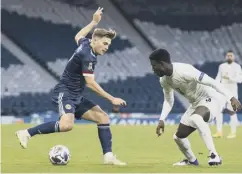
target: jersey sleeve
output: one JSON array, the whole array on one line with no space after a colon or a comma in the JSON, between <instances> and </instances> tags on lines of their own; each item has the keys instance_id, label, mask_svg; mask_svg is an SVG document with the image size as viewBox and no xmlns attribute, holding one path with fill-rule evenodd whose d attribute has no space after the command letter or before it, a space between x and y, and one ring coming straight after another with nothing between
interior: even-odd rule
<instances>
[{"instance_id":1,"label":"jersey sleeve","mask_svg":"<svg viewBox=\"0 0 242 174\"><path fill-rule=\"evenodd\" d=\"M234 96L219 82L207 75L205 73L198 70L194 67L192 66L188 69L190 70L185 72L184 78L188 81L196 81L196 82L204 85L209 86L213 88L219 93L226 97L228 101Z\"/></svg>"},{"instance_id":2,"label":"jersey sleeve","mask_svg":"<svg viewBox=\"0 0 242 174\"><path fill-rule=\"evenodd\" d=\"M220 82L221 82L222 76L221 64L218 69L217 75L215 79Z\"/></svg>"},{"instance_id":3,"label":"jersey sleeve","mask_svg":"<svg viewBox=\"0 0 242 174\"><path fill-rule=\"evenodd\" d=\"M82 75L85 76L94 76L95 62L86 60L82 62Z\"/></svg>"},{"instance_id":4,"label":"jersey sleeve","mask_svg":"<svg viewBox=\"0 0 242 174\"><path fill-rule=\"evenodd\" d=\"M164 98L163 107L162 105L162 110L159 120L163 120L164 121L166 119L170 112L173 106L174 102L174 91L161 77L160 82L160 84L163 89Z\"/></svg>"},{"instance_id":5,"label":"jersey sleeve","mask_svg":"<svg viewBox=\"0 0 242 174\"><path fill-rule=\"evenodd\" d=\"M90 39L83 37L79 39L77 43L78 43L78 46L82 45L81 44L89 42Z\"/></svg>"},{"instance_id":6,"label":"jersey sleeve","mask_svg":"<svg viewBox=\"0 0 242 174\"><path fill-rule=\"evenodd\" d=\"M235 71L235 75L231 77L230 76L230 80L236 83L242 83L242 72L241 67L239 64L238 67L237 65L235 69L234 67Z\"/></svg>"},{"instance_id":7,"label":"jersey sleeve","mask_svg":"<svg viewBox=\"0 0 242 174\"><path fill-rule=\"evenodd\" d=\"M195 81L199 82L202 81L205 75L205 73L200 71L194 67L190 65L189 66L188 68L187 66L185 72L184 70L183 78L187 81Z\"/></svg>"}]
</instances>

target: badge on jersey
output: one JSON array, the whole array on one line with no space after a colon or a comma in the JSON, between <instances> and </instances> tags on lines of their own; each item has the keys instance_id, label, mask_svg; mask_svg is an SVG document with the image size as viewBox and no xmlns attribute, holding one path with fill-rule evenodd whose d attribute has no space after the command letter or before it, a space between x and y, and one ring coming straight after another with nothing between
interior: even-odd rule
<instances>
[{"instance_id":1,"label":"badge on jersey","mask_svg":"<svg viewBox=\"0 0 242 174\"><path fill-rule=\"evenodd\" d=\"M89 62L83 62L82 69L82 74L85 76L92 76L94 74L95 64L96 63L92 62L88 61Z\"/></svg>"},{"instance_id":2,"label":"badge on jersey","mask_svg":"<svg viewBox=\"0 0 242 174\"><path fill-rule=\"evenodd\" d=\"M92 62L89 62L88 69L90 71L94 71L93 64Z\"/></svg>"},{"instance_id":3,"label":"badge on jersey","mask_svg":"<svg viewBox=\"0 0 242 174\"><path fill-rule=\"evenodd\" d=\"M198 79L199 81L203 81L202 80L205 74L202 72L201 73Z\"/></svg>"},{"instance_id":4,"label":"badge on jersey","mask_svg":"<svg viewBox=\"0 0 242 174\"><path fill-rule=\"evenodd\" d=\"M65 107L66 109L70 110L72 108L70 104L66 104Z\"/></svg>"}]
</instances>

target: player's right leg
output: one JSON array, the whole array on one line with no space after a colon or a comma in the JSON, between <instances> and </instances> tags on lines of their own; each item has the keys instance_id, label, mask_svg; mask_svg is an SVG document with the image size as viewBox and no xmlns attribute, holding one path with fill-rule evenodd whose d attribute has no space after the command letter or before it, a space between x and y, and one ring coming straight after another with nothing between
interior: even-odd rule
<instances>
[{"instance_id":1,"label":"player's right leg","mask_svg":"<svg viewBox=\"0 0 242 174\"><path fill-rule=\"evenodd\" d=\"M198 106L195 110L193 114L189 117L189 125L197 129L208 150L209 150L210 156L208 163L210 165L218 165L222 164L222 161L216 150L211 133L209 126L207 123L209 120L210 122L213 117L214 113L216 113L219 111L216 107L216 101L211 103L211 98L206 105L206 103L202 103L203 105ZM210 104L210 105L208 104L209 102Z\"/></svg>"},{"instance_id":2,"label":"player's right leg","mask_svg":"<svg viewBox=\"0 0 242 174\"><path fill-rule=\"evenodd\" d=\"M74 119L75 119L74 115L75 111L75 107L73 103L69 100L62 97L59 97L58 101L58 105L56 102L56 106L58 106L59 110L60 117L59 121L53 121L45 123L39 125L28 129L22 130L17 131L16 134L17 137L20 142L20 144L23 148L27 148L27 145L30 138L36 135L43 134L47 134L59 132L66 132L72 130L74 123Z\"/></svg>"},{"instance_id":3,"label":"player's right leg","mask_svg":"<svg viewBox=\"0 0 242 174\"><path fill-rule=\"evenodd\" d=\"M197 129L194 128L189 126L183 125L185 124L180 123L176 133L175 133L173 137L180 150L184 155L187 158L183 160L175 163L172 165L177 166L194 165L196 166L199 165L198 161L191 148L190 142L189 141L187 137L193 132Z\"/></svg>"},{"instance_id":4,"label":"player's right leg","mask_svg":"<svg viewBox=\"0 0 242 174\"><path fill-rule=\"evenodd\" d=\"M83 99L83 100L79 106L77 107L75 115L77 119L80 118L91 121L97 123L98 133L98 135L102 149L104 158L104 164L119 165L125 165L127 164L117 159L117 157L113 154L112 149L112 135L110 127L110 120L108 116L100 107L96 105L92 102L84 98Z\"/></svg>"}]
</instances>

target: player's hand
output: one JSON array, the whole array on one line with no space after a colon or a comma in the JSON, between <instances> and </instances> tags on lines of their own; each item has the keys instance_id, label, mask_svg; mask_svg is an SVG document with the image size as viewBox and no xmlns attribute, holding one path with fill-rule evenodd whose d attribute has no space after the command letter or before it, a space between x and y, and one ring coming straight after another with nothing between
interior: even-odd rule
<instances>
[{"instance_id":1,"label":"player's hand","mask_svg":"<svg viewBox=\"0 0 242 174\"><path fill-rule=\"evenodd\" d=\"M124 100L120 98L113 98L111 101L112 104L116 106L126 106L127 105L125 100Z\"/></svg>"},{"instance_id":2,"label":"player's hand","mask_svg":"<svg viewBox=\"0 0 242 174\"><path fill-rule=\"evenodd\" d=\"M242 108L242 106L240 102L239 103L239 99L238 101L235 97L233 97L229 100L231 101L231 106L232 104L233 109L235 112L241 110Z\"/></svg>"},{"instance_id":3,"label":"player's hand","mask_svg":"<svg viewBox=\"0 0 242 174\"><path fill-rule=\"evenodd\" d=\"M165 125L163 120L160 120L156 129L156 133L158 136L159 137L163 132L164 134L164 131ZM161 131L162 131L162 132L161 133Z\"/></svg>"},{"instance_id":4,"label":"player's hand","mask_svg":"<svg viewBox=\"0 0 242 174\"><path fill-rule=\"evenodd\" d=\"M98 24L101 20L103 12L102 13L103 10L104 9L99 7L95 13L93 15L93 20L92 21L96 24Z\"/></svg>"}]
</instances>

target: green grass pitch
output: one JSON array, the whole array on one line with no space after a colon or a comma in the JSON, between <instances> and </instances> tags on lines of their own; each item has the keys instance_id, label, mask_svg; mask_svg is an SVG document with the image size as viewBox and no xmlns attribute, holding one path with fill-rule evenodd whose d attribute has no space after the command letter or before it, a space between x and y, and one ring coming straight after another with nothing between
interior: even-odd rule
<instances>
[{"instance_id":1,"label":"green grass pitch","mask_svg":"<svg viewBox=\"0 0 242 174\"><path fill-rule=\"evenodd\" d=\"M15 135L15 130L26 128L32 125L2 125L2 173L41 173L88 173L126 173L145 173L180 172L184 173L193 172L215 173L220 172L242 172L242 131L241 126L238 130L237 139L229 139L223 138L214 140L218 151L224 160L222 166L216 167L209 167L207 163L208 159L208 153L205 146L200 138L198 133L196 132L189 138L194 152L197 156L200 163L199 167L190 166L180 167L172 167L173 163L184 158L173 141L173 135L176 130L176 126L167 126L164 135L158 138L155 133L155 126L112 126L113 140L113 150L118 158L128 163L128 165L123 167L115 166L109 166L103 165L101 149L98 138L96 125L76 125L71 132L37 136L32 138L29 143L28 149L22 149L19 144ZM71 153L71 159L69 164L65 166L53 166L48 159L48 153L50 148L58 143L68 147ZM229 127L224 127L225 134L229 133Z\"/></svg>"}]
</instances>

